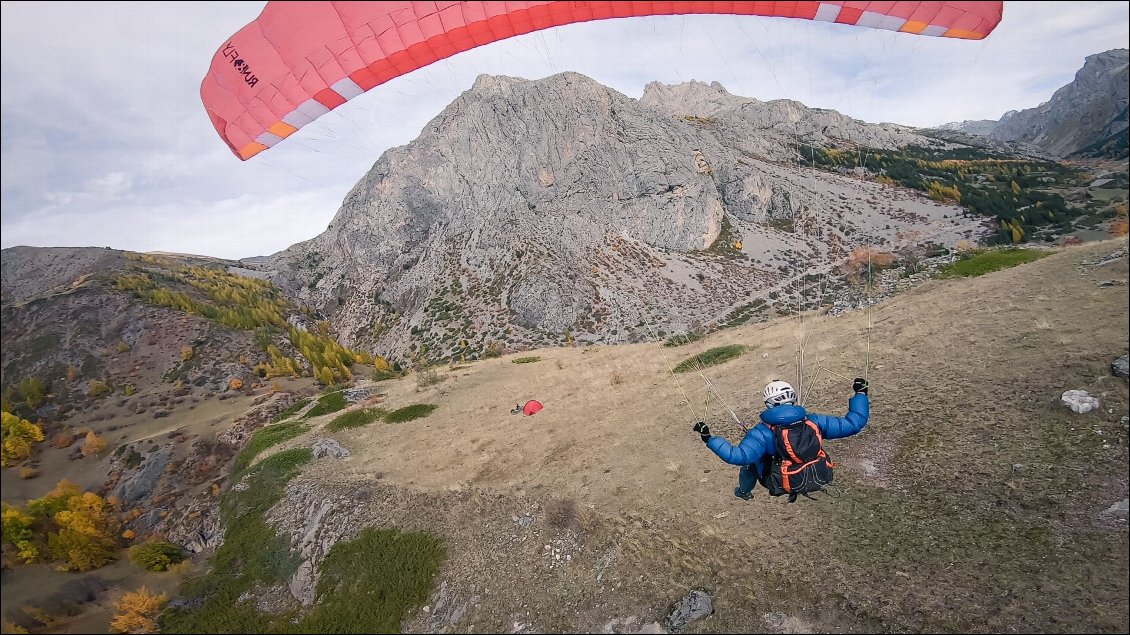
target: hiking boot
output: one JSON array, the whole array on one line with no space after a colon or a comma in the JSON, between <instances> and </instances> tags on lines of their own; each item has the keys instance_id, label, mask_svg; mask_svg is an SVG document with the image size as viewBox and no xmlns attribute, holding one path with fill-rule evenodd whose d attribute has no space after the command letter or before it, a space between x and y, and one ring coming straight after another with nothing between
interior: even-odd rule
<instances>
[{"instance_id":1,"label":"hiking boot","mask_svg":"<svg viewBox=\"0 0 1130 635\"><path fill-rule=\"evenodd\" d=\"M742 492L739 486L734 491L734 496L744 500L748 500L752 499L752 492Z\"/></svg>"}]
</instances>

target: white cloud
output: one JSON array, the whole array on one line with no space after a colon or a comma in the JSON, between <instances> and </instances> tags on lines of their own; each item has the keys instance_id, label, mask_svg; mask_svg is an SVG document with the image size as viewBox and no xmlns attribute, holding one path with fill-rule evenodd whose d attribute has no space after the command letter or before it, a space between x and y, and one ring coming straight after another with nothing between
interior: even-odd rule
<instances>
[{"instance_id":1,"label":"white cloud","mask_svg":"<svg viewBox=\"0 0 1130 635\"><path fill-rule=\"evenodd\" d=\"M335 189L321 189L269 198L247 195L225 200L170 200L159 203L131 200L93 216L84 202L84 193L74 193L64 202L61 196L57 204L35 216L25 216L5 225L4 234L11 232L23 238L6 245L105 246L136 251L162 251L200 254L233 259L274 253L284 247L310 238L325 230L327 223L323 210L329 207L336 209L342 195ZM65 234L59 228L68 228Z\"/></svg>"}]
</instances>

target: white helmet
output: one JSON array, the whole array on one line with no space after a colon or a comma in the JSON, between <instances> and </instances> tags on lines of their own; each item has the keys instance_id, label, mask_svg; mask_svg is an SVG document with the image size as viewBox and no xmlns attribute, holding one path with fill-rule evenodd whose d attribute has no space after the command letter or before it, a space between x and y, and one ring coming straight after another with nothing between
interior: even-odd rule
<instances>
[{"instance_id":1,"label":"white helmet","mask_svg":"<svg viewBox=\"0 0 1130 635\"><path fill-rule=\"evenodd\" d=\"M764 399L766 407L771 407L783 404L796 404L797 396L793 388L789 383L779 380L775 380L766 385L764 392Z\"/></svg>"}]
</instances>

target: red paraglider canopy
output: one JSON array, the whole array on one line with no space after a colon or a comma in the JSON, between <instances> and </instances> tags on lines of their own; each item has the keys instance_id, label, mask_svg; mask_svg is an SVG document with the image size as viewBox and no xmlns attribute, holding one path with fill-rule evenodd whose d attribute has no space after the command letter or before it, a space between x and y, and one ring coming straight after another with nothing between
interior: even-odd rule
<instances>
[{"instance_id":1,"label":"red paraglider canopy","mask_svg":"<svg viewBox=\"0 0 1130 635\"><path fill-rule=\"evenodd\" d=\"M539 401L535 400L530 400L524 405L522 410L523 414L528 416L535 414L541 410L542 410L543 406Z\"/></svg>"},{"instance_id":2,"label":"red paraglider canopy","mask_svg":"<svg viewBox=\"0 0 1130 635\"><path fill-rule=\"evenodd\" d=\"M995 1L744 1L461 1L408 2L269 2L259 17L232 36L217 51L201 87L201 99L217 132L241 160L246 160L285 139L310 122L377 85L463 51L509 37L567 24L596 20L655 15L718 14L767 16L821 21L938 37L981 39L989 35L1002 18L1003 2Z\"/></svg>"}]
</instances>

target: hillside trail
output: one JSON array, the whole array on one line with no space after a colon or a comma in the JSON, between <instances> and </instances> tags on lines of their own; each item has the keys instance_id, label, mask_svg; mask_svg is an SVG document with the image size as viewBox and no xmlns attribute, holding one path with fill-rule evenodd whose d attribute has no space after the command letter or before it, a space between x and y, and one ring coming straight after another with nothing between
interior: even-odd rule
<instances>
[{"instance_id":1,"label":"hillside trail","mask_svg":"<svg viewBox=\"0 0 1130 635\"><path fill-rule=\"evenodd\" d=\"M736 442L742 433L709 393L698 373L671 374L674 364L711 347L739 343L751 349L736 359L703 372L742 421L756 422L765 382L796 377L797 319L784 319L725 330L688 345L666 349L658 343L535 350L439 371L443 381L426 387L414 377L376 384L388 409L422 402L439 405L426 419L396 425L378 424L332 434L353 453L343 460L313 462L297 481L321 491L367 490L353 515L381 525L395 521L439 532L452 544L442 577L454 588L493 590L464 594L478 601L480 628L564 630L613 627L599 620L618 607L643 623L661 618L681 589L708 588L715 594L715 615L691 631L764 630L773 632L903 630L1075 630L1085 623L1102 632L1126 628L1127 566L1126 518L1111 520L1099 512L1127 497L1126 382L1110 376L1109 362L1127 350L1126 239L1063 249L1039 261L976 278L929 281L868 310L806 317L805 381L818 376L804 403L812 411L844 415L853 377L864 373L871 383L872 419L861 435L827 443L837 467L834 496L789 505L757 488L750 502L733 497L738 468L724 464L690 430L696 416L706 415L713 429ZM550 538L586 544L588 556L570 587L553 599L540 550L557 551ZM1102 412L1077 416L1058 404L1060 393L1077 387L1101 396ZM513 544L523 509L536 519L537 539ZM408 630L458 629L423 613L405 625ZM511 407L537 398L546 407L534 416L511 415ZM601 579L611 553L623 569L614 588ZM779 612L776 592L799 592L803 601ZM572 613L559 615L548 607L572 602ZM1086 587L1086 596L1055 594ZM1098 454L1103 459L1095 474L1087 473ZM522 623L533 604L543 612ZM513 363L522 356L541 357L534 363Z\"/></svg>"}]
</instances>

